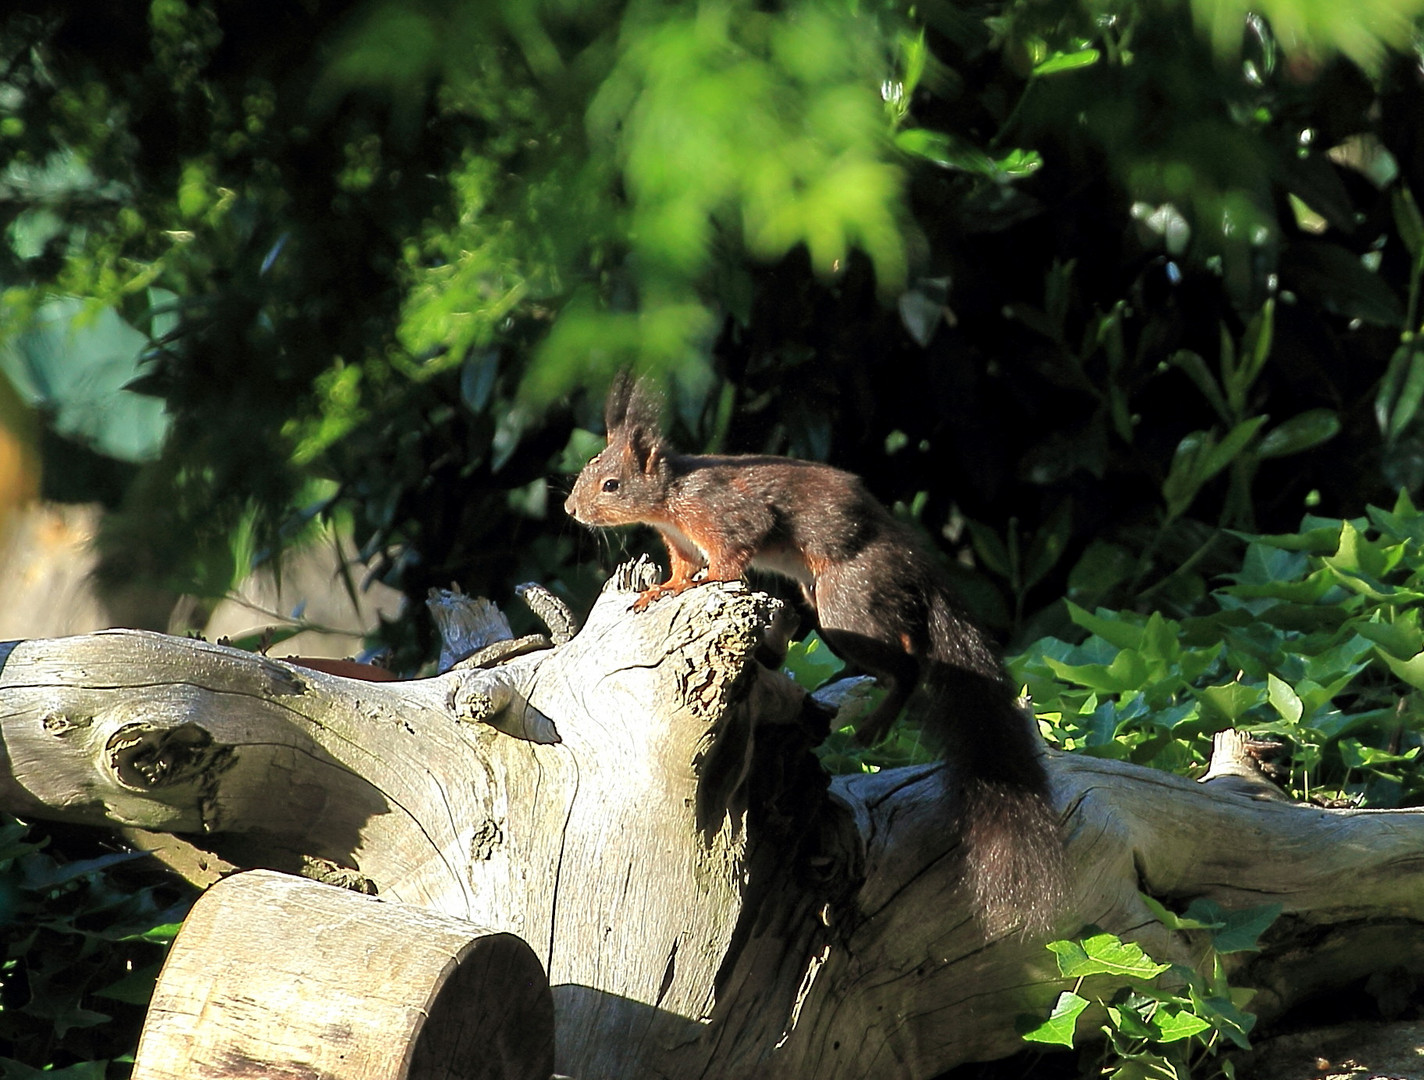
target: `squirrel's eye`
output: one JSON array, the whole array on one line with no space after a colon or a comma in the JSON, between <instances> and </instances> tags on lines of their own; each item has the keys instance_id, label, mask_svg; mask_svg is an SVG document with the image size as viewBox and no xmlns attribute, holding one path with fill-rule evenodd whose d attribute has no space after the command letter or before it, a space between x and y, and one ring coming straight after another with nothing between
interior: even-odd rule
<instances>
[{"instance_id":1,"label":"squirrel's eye","mask_svg":"<svg viewBox=\"0 0 1424 1080\"><path fill-rule=\"evenodd\" d=\"M613 492L618 490L619 486L619 480L615 478L608 478L603 481L602 488L603 492Z\"/></svg>"}]
</instances>

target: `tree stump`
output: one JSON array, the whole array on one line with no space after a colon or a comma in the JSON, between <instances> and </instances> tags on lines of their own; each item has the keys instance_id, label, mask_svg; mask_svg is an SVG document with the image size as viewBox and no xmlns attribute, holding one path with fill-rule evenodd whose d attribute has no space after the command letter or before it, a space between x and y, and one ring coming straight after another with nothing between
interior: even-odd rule
<instances>
[{"instance_id":1,"label":"tree stump","mask_svg":"<svg viewBox=\"0 0 1424 1080\"><path fill-rule=\"evenodd\" d=\"M827 721L790 680L756 662L778 603L738 585L705 585L631 615L628 573L611 583L572 642L485 670L464 668L406 683L361 683L198 642L127 631L11 645L0 670L0 802L18 814L174 832L238 867L266 867L338 882L523 938L548 972L555 1008L556 1069L583 1079L632 1076L929 1077L959 1063L1002 1056L1022 1047L1014 1023L1023 1013L1043 1013L1066 984L1042 943L1010 933L987 941L959 885L957 838L944 817L946 771L930 766L827 780L812 752ZM1164 929L1139 896L1146 891L1172 906L1200 895L1234 906L1281 902L1286 914L1246 976L1265 990L1254 1008L1270 1016L1332 973L1299 950L1300 942L1363 965L1424 971L1424 813L1327 810L1283 802L1229 771L1203 784L1112 761L1053 754L1048 761L1075 883L1057 930L1071 936L1089 923L1140 942L1161 960L1192 960L1191 937Z\"/></svg>"}]
</instances>

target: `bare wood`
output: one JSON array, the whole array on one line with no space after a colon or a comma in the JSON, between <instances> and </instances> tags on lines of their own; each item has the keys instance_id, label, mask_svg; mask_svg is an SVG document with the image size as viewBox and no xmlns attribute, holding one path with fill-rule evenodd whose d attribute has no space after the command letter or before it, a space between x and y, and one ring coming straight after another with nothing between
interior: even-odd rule
<instances>
[{"instance_id":1,"label":"bare wood","mask_svg":"<svg viewBox=\"0 0 1424 1080\"><path fill-rule=\"evenodd\" d=\"M946 824L943 771L927 767L826 782L808 751L819 736L799 690L752 659L776 606L736 586L704 586L630 617L631 593L607 590L573 642L487 672L461 670L412 684L359 684L177 639L112 635L17 645L0 675L5 754L0 797L13 810L186 831L240 865L327 866L394 896L526 938L554 983L559 1070L583 1077L744 1075L841 1077L920 1076L1017 1050L1016 1017L1045 1008L1064 986L1041 944L1010 935L987 943L958 889L956 838ZM1139 940L1161 959L1193 959L1194 942L1163 930L1137 895L1140 888L1170 902L1202 894L1232 905L1280 901L1288 913L1274 949L1252 969L1268 1009L1284 1007L1301 972L1284 965L1301 934L1348 951L1362 917L1386 924L1405 959L1424 922L1424 814L1318 810L1260 797L1235 774L1202 785L1109 761L1053 755L1049 763L1077 881L1060 929L1071 934L1088 922ZM137 732L160 747L143 768L124 749Z\"/></svg>"},{"instance_id":2,"label":"bare wood","mask_svg":"<svg viewBox=\"0 0 1424 1080\"><path fill-rule=\"evenodd\" d=\"M1424 971L1424 815L1416 811L1339 811L1244 795L1214 782L1204 784L1116 761L1054 753L1050 764L1075 876L1073 900L1058 929L1066 936L1092 924L1137 941L1158 959L1192 964L1200 961L1200 945L1190 936L1166 931L1142 901L1143 891L1175 907L1201 895L1233 908L1280 902L1287 917L1273 934L1272 948L1243 984L1264 988L1252 1009L1269 1018L1336 976L1343 982L1402 964ZM839 941L816 971L823 1009L803 1012L802 1024L782 1048L775 1076L931 1076L951 1064L998 1058L1022 1049L1013 1021L1022 1014L1043 1015L1065 983L1041 943L1009 935L985 945L958 895L952 844L933 812L943 774L937 770L900 770L877 777L839 780L835 790L853 803L868 845L865 881ZM1311 950L1370 957L1341 966L1307 961L1298 948L1307 941Z\"/></svg>"},{"instance_id":3,"label":"bare wood","mask_svg":"<svg viewBox=\"0 0 1424 1080\"><path fill-rule=\"evenodd\" d=\"M269 871L250 871L224 880L205 894L193 908L171 950L150 1005L133 1072L134 1080L198 1080L234 1077L318 1077L331 1080L547 1080L553 1068L553 1005L542 969L530 948L514 935L487 932L467 922Z\"/></svg>"}]
</instances>

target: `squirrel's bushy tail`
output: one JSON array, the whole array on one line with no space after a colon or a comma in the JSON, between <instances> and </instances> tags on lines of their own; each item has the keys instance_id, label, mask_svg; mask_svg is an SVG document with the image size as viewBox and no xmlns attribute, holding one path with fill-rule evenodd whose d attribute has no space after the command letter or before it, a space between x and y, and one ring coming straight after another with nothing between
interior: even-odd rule
<instances>
[{"instance_id":1,"label":"squirrel's bushy tail","mask_svg":"<svg viewBox=\"0 0 1424 1080\"><path fill-rule=\"evenodd\" d=\"M931 621L931 651L922 673L932 719L926 730L940 742L950 770L948 789L964 846L965 878L987 933L992 936L1016 929L1029 936L1045 933L1052 927L1065 899L1067 874L1057 814L1053 809L1041 742L981 633L956 613L949 600L934 604Z\"/></svg>"}]
</instances>

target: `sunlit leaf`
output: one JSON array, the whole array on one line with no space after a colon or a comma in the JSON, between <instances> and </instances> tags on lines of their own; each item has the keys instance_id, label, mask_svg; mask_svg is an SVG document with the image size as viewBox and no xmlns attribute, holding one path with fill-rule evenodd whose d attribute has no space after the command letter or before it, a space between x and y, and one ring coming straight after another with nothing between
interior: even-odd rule
<instances>
[{"instance_id":1,"label":"sunlit leaf","mask_svg":"<svg viewBox=\"0 0 1424 1080\"><path fill-rule=\"evenodd\" d=\"M1089 1000L1075 993L1065 991L1060 994L1048 1018L1031 1025L1021 1025L1019 1034L1026 1041L1050 1045L1073 1046L1077 1019L1090 1004Z\"/></svg>"}]
</instances>

